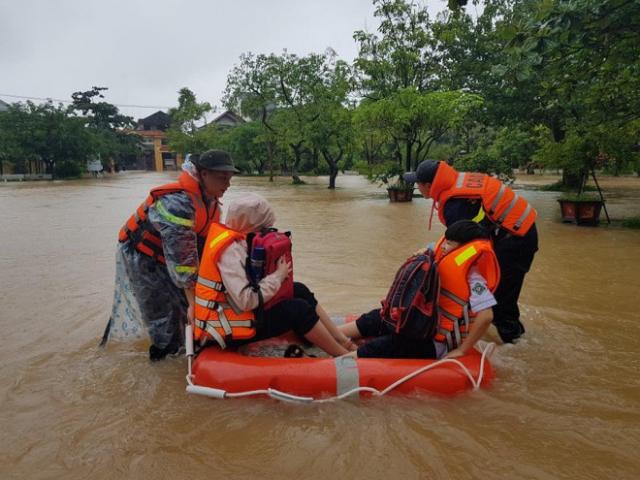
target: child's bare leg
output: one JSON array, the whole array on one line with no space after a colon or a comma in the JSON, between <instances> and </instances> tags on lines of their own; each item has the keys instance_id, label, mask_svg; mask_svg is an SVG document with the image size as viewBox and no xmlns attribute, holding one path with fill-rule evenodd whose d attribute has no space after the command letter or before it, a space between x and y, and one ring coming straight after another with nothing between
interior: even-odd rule
<instances>
[{"instance_id":1,"label":"child's bare leg","mask_svg":"<svg viewBox=\"0 0 640 480\"><path fill-rule=\"evenodd\" d=\"M344 335L354 340L362 338L361 334L357 327L356 322L352 322L346 323L337 327Z\"/></svg>"},{"instance_id":2,"label":"child's bare leg","mask_svg":"<svg viewBox=\"0 0 640 480\"><path fill-rule=\"evenodd\" d=\"M304 335L305 338L312 343L317 346L330 355L335 356L343 355L349 352L349 350L343 346L339 344L326 327L322 321L318 321L311 330Z\"/></svg>"},{"instance_id":3,"label":"child's bare leg","mask_svg":"<svg viewBox=\"0 0 640 480\"><path fill-rule=\"evenodd\" d=\"M332 321L326 311L322 308L320 304L316 304L316 311L322 323L337 342L348 350L354 350L358 348L351 340L352 336L347 334ZM351 322L355 324L355 322Z\"/></svg>"}]
</instances>

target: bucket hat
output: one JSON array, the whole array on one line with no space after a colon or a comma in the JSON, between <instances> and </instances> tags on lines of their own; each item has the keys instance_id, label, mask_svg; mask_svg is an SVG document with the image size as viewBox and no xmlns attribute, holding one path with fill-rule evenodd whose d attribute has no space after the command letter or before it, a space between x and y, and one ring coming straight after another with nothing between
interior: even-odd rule
<instances>
[{"instance_id":1,"label":"bucket hat","mask_svg":"<svg viewBox=\"0 0 640 480\"><path fill-rule=\"evenodd\" d=\"M237 173L241 172L234 165L232 158L228 153L222 150L214 150L209 150L199 155L192 155L191 160L197 168L215 171L224 171Z\"/></svg>"}]
</instances>

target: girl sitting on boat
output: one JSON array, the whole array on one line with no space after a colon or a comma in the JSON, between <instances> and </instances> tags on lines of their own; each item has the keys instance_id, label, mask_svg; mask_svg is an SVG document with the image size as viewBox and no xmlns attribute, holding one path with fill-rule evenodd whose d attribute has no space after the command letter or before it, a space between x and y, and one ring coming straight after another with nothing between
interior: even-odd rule
<instances>
[{"instance_id":1,"label":"girl sitting on boat","mask_svg":"<svg viewBox=\"0 0 640 480\"><path fill-rule=\"evenodd\" d=\"M410 335L403 331L400 317L411 309L398 315L394 325L394 315L390 315L383 309L375 309L360 316L356 321L342 325L340 331L351 338L375 337L360 346L353 355L364 358L456 358L467 354L490 327L493 317L492 307L497 304L493 294L499 282L500 270L487 230L475 222L468 220L460 220L450 226L435 247L434 258L440 285L428 300L438 305L429 310L431 325L425 319L424 328L418 336L413 330ZM417 303L411 298L407 298L413 309Z\"/></svg>"},{"instance_id":2,"label":"girl sitting on boat","mask_svg":"<svg viewBox=\"0 0 640 480\"><path fill-rule=\"evenodd\" d=\"M256 283L252 282L247 272L247 234L262 232L274 226L276 216L267 200L256 194L249 193L230 203L224 225L219 223L212 224L205 245L199 269L195 293L195 304L189 307L189 319L192 324L196 341L202 345L215 342L222 348L244 344L280 335L292 330L330 355L335 356L343 355L356 348L349 338L339 331L319 304L314 295L303 283L293 282L293 298L284 299L265 310L262 306L275 296L283 283L292 273L292 264L283 256L278 259L275 271L269 273Z\"/></svg>"}]
</instances>

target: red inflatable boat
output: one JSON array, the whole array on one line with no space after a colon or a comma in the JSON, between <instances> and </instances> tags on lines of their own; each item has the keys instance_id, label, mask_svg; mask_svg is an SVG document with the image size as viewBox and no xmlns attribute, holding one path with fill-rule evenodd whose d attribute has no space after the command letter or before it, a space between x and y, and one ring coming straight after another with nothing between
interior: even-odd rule
<instances>
[{"instance_id":1,"label":"red inflatable boat","mask_svg":"<svg viewBox=\"0 0 640 480\"><path fill-rule=\"evenodd\" d=\"M375 396L390 393L405 394L425 392L431 394L452 395L489 385L494 376L488 357L493 344L489 344L483 353L476 350L465 356L454 360L394 359L356 359L348 357L328 358L281 358L253 356L263 346L288 344L293 338L280 337L250 344L249 352L230 349L223 350L214 346L206 348L198 354L193 363L187 391L217 398L226 398L256 395L266 395L283 400L308 402L355 396Z\"/></svg>"}]
</instances>

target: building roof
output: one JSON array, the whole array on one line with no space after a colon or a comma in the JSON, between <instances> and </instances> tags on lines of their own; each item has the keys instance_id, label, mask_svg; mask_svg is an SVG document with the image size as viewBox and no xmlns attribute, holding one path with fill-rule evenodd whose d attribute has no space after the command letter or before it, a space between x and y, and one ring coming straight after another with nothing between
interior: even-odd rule
<instances>
[{"instance_id":1,"label":"building roof","mask_svg":"<svg viewBox=\"0 0 640 480\"><path fill-rule=\"evenodd\" d=\"M153 114L147 117L138 120L136 130L159 130L163 131L168 129L170 124L170 116L166 113L162 111L158 111Z\"/></svg>"},{"instance_id":2,"label":"building roof","mask_svg":"<svg viewBox=\"0 0 640 480\"><path fill-rule=\"evenodd\" d=\"M241 124L246 122L243 118L231 110L227 110L221 114L213 119L211 123L215 123L234 124L234 125Z\"/></svg>"},{"instance_id":3,"label":"building roof","mask_svg":"<svg viewBox=\"0 0 640 480\"><path fill-rule=\"evenodd\" d=\"M9 106L9 104L0 99L0 111L4 111L8 110Z\"/></svg>"}]
</instances>

